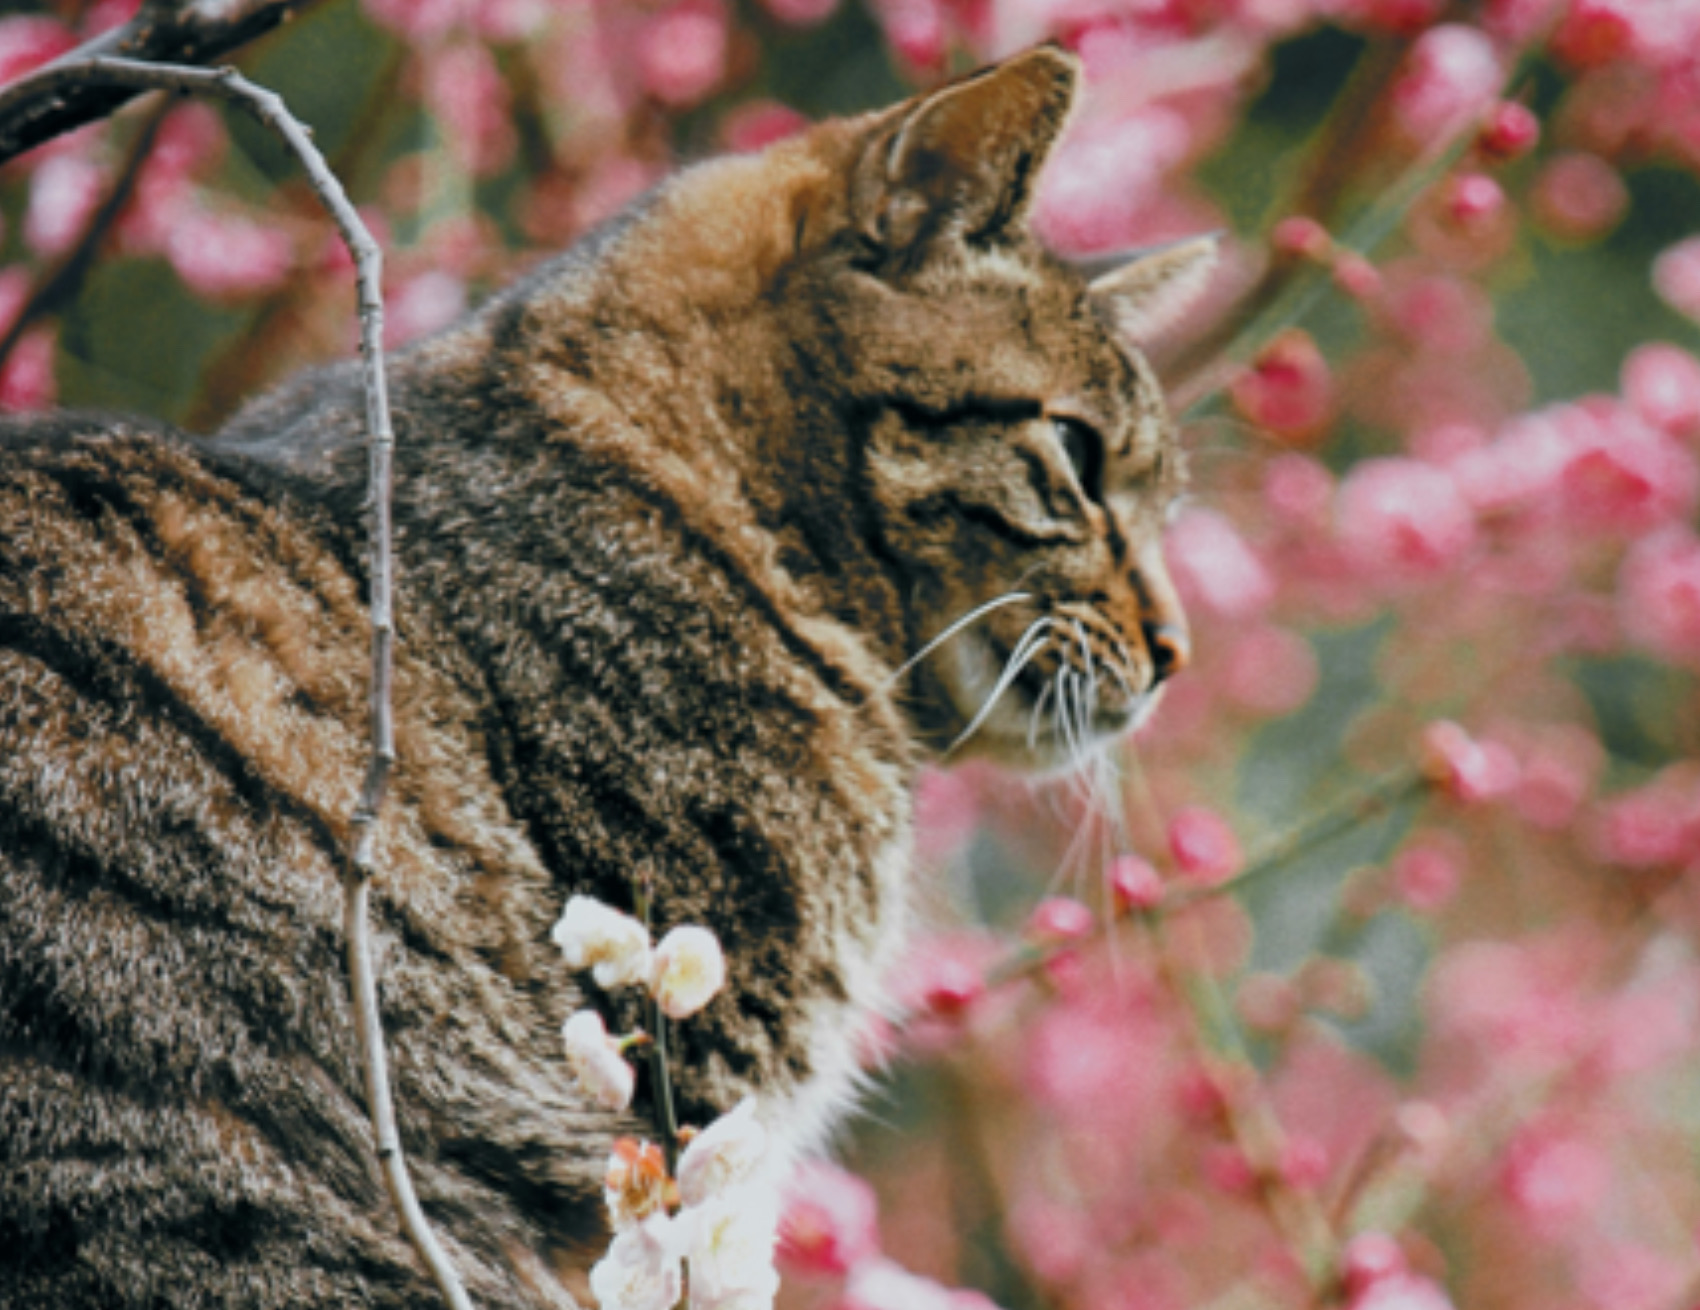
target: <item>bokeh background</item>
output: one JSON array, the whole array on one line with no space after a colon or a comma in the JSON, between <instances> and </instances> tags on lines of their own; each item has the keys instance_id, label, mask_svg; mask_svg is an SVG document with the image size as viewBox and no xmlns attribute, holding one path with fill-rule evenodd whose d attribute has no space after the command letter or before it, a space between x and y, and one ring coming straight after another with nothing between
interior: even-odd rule
<instances>
[{"instance_id":1,"label":"bokeh background","mask_svg":"<svg viewBox=\"0 0 1700 1310\"><path fill-rule=\"evenodd\" d=\"M319 0L235 60L294 107L386 246L390 344L427 334L681 165L719 151L756 149L821 117L871 108L1044 38L1083 54L1090 96L1048 173L1036 223L1059 251L1087 255L1219 228L1228 234L1219 284L1158 352L1193 450L1194 497L1177 512L1168 549L1195 623L1196 660L1137 739L1070 777L1034 783L970 766L929 777L922 795L925 939L893 985L905 1010L870 1036L867 1113L792 1196L782 1303L796 1310L1189 1310L1344 1305L1361 1310L1693 1310L1700 1302L1700 556L1700 3L1675 0ZM75 406L152 413L204 432L294 368L353 349L351 270L313 196L260 128L201 105L144 102L0 170L0 408ZM12 5L0 20L0 83L127 19L135 0Z\"/></svg>"}]
</instances>

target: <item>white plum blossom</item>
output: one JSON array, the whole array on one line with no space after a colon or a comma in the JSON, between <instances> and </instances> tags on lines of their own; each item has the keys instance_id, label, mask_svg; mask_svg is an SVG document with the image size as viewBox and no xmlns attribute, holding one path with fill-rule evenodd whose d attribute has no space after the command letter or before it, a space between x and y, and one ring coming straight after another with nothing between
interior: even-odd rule
<instances>
[{"instance_id":1,"label":"white plum blossom","mask_svg":"<svg viewBox=\"0 0 1700 1310\"><path fill-rule=\"evenodd\" d=\"M779 1220L778 1196L773 1187L744 1185L721 1192L702 1205L685 1210L685 1218L690 1221L690 1310L771 1310L780 1279L773 1263Z\"/></svg>"},{"instance_id":2,"label":"white plum blossom","mask_svg":"<svg viewBox=\"0 0 1700 1310\"><path fill-rule=\"evenodd\" d=\"M665 1212L668 1184L666 1164L662 1150L658 1145L621 1137L615 1142L604 1181L604 1193L613 1228L618 1232L641 1222L653 1214Z\"/></svg>"},{"instance_id":3,"label":"white plum blossom","mask_svg":"<svg viewBox=\"0 0 1700 1310\"><path fill-rule=\"evenodd\" d=\"M657 1213L618 1233L605 1256L591 1269L590 1288L601 1310L673 1310L682 1295L681 1240L686 1234L665 1213Z\"/></svg>"},{"instance_id":4,"label":"white plum blossom","mask_svg":"<svg viewBox=\"0 0 1700 1310\"><path fill-rule=\"evenodd\" d=\"M651 977L652 963L649 932L638 920L588 896L576 895L570 898L551 935L562 951L568 967L577 970L592 968L596 983L605 990L643 983Z\"/></svg>"},{"instance_id":5,"label":"white plum blossom","mask_svg":"<svg viewBox=\"0 0 1700 1310\"><path fill-rule=\"evenodd\" d=\"M669 931L655 950L651 990L661 1009L670 1018L681 1021L702 1009L724 985L726 976L724 955L716 936L706 928L687 924Z\"/></svg>"},{"instance_id":6,"label":"white plum blossom","mask_svg":"<svg viewBox=\"0 0 1700 1310\"><path fill-rule=\"evenodd\" d=\"M719 1118L691 1141L679 1159L676 1175L681 1198L687 1206L697 1206L730 1189L750 1182L762 1166L768 1145L768 1133L756 1116L755 1098L745 1098L731 1111Z\"/></svg>"},{"instance_id":7,"label":"white plum blossom","mask_svg":"<svg viewBox=\"0 0 1700 1310\"><path fill-rule=\"evenodd\" d=\"M635 1081L634 1071L620 1053L620 1044L608 1034L601 1016L594 1011L580 1010L569 1017L561 1030L568 1064L580 1088L601 1106L610 1110L623 1110L631 1103Z\"/></svg>"}]
</instances>

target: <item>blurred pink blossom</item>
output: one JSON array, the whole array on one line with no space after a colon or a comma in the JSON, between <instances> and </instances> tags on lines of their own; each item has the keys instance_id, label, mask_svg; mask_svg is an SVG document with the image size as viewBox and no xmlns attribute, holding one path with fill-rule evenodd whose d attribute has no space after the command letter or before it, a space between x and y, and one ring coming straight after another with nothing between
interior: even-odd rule
<instances>
[{"instance_id":1,"label":"blurred pink blossom","mask_svg":"<svg viewBox=\"0 0 1700 1310\"><path fill-rule=\"evenodd\" d=\"M1160 904L1164 893L1164 885L1156 869L1145 859L1132 855L1121 855L1110 863L1107 878L1117 909L1125 911L1132 910L1137 911L1153 909Z\"/></svg>"},{"instance_id":2,"label":"blurred pink blossom","mask_svg":"<svg viewBox=\"0 0 1700 1310\"><path fill-rule=\"evenodd\" d=\"M763 0L764 7L783 23L801 27L813 26L826 20L838 9L839 0Z\"/></svg>"},{"instance_id":3,"label":"blurred pink blossom","mask_svg":"<svg viewBox=\"0 0 1700 1310\"><path fill-rule=\"evenodd\" d=\"M1183 512L1165 535L1165 555L1185 596L1221 617L1241 619L1263 612L1274 599L1275 583L1267 568L1226 518L1213 510L1194 507Z\"/></svg>"},{"instance_id":4,"label":"blurred pink blossom","mask_svg":"<svg viewBox=\"0 0 1700 1310\"><path fill-rule=\"evenodd\" d=\"M1518 101L1506 100L1496 105L1484 122L1477 143L1484 152L1498 160L1507 161L1522 157L1534 148L1540 137L1540 121L1527 106Z\"/></svg>"},{"instance_id":5,"label":"blurred pink blossom","mask_svg":"<svg viewBox=\"0 0 1700 1310\"><path fill-rule=\"evenodd\" d=\"M1362 1292L1348 1299L1345 1310L1454 1310L1453 1304L1439 1284L1425 1277L1408 1272L1371 1281Z\"/></svg>"},{"instance_id":6,"label":"blurred pink blossom","mask_svg":"<svg viewBox=\"0 0 1700 1310\"><path fill-rule=\"evenodd\" d=\"M1456 851L1438 843L1430 842L1408 845L1396 858L1392 867L1394 889L1401 900L1414 911L1429 912L1443 907L1453 898L1462 882L1463 872L1462 864Z\"/></svg>"},{"instance_id":7,"label":"blurred pink blossom","mask_svg":"<svg viewBox=\"0 0 1700 1310\"><path fill-rule=\"evenodd\" d=\"M841 1278L878 1255L877 1204L873 1189L863 1180L829 1163L813 1161L802 1164L787 1183L775 1261L784 1275L805 1278Z\"/></svg>"},{"instance_id":8,"label":"blurred pink blossom","mask_svg":"<svg viewBox=\"0 0 1700 1310\"><path fill-rule=\"evenodd\" d=\"M1048 944L1061 944L1084 940L1092 934L1096 926L1095 917L1087 906L1072 898L1052 896L1042 899L1030 912L1025 929L1025 935L1038 942Z\"/></svg>"},{"instance_id":9,"label":"blurred pink blossom","mask_svg":"<svg viewBox=\"0 0 1700 1310\"><path fill-rule=\"evenodd\" d=\"M637 39L638 64L646 90L668 106L681 107L698 103L717 87L725 76L729 39L728 16L721 0L680 0L647 20Z\"/></svg>"},{"instance_id":10,"label":"blurred pink blossom","mask_svg":"<svg viewBox=\"0 0 1700 1310\"><path fill-rule=\"evenodd\" d=\"M1200 806L1190 806L1178 810L1171 819L1168 831L1169 848L1179 874L1195 884L1212 885L1226 880L1241 870L1244 856L1237 837L1224 820L1213 810Z\"/></svg>"},{"instance_id":11,"label":"blurred pink blossom","mask_svg":"<svg viewBox=\"0 0 1700 1310\"><path fill-rule=\"evenodd\" d=\"M1634 348L1624 360L1621 381L1624 398L1645 421L1673 435L1691 439L1700 436L1700 360L1691 352L1665 342L1648 342Z\"/></svg>"},{"instance_id":12,"label":"blurred pink blossom","mask_svg":"<svg viewBox=\"0 0 1700 1310\"><path fill-rule=\"evenodd\" d=\"M281 284L293 265L293 247L289 235L276 225L256 223L236 216L216 216L192 210L179 216L167 240L166 254L177 274L194 294L217 301L238 299L260 293Z\"/></svg>"},{"instance_id":13,"label":"blurred pink blossom","mask_svg":"<svg viewBox=\"0 0 1700 1310\"><path fill-rule=\"evenodd\" d=\"M1492 107L1504 73L1492 43L1479 29L1450 22L1427 29L1412 46L1405 70L1393 87L1393 107L1397 122L1412 142L1425 147L1438 147Z\"/></svg>"},{"instance_id":14,"label":"blurred pink blossom","mask_svg":"<svg viewBox=\"0 0 1700 1310\"><path fill-rule=\"evenodd\" d=\"M1700 664L1700 541L1687 527L1673 526L1641 540L1630 551L1619 574L1617 588L1620 621L1626 634L1634 641L1657 654L1680 663Z\"/></svg>"},{"instance_id":15,"label":"blurred pink blossom","mask_svg":"<svg viewBox=\"0 0 1700 1310\"><path fill-rule=\"evenodd\" d=\"M73 48L77 44L75 35L60 22L44 15L18 15L0 19L0 85L19 78Z\"/></svg>"},{"instance_id":16,"label":"blurred pink blossom","mask_svg":"<svg viewBox=\"0 0 1700 1310\"><path fill-rule=\"evenodd\" d=\"M1300 329L1288 329L1271 341L1233 382L1230 394L1237 410L1253 423L1289 441L1303 441L1319 434L1330 418L1333 405L1333 388L1330 368L1310 336Z\"/></svg>"},{"instance_id":17,"label":"blurred pink blossom","mask_svg":"<svg viewBox=\"0 0 1700 1310\"><path fill-rule=\"evenodd\" d=\"M21 231L31 250L44 258L65 254L80 237L102 199L106 186L106 171L87 157L69 153L53 155L40 164L35 171Z\"/></svg>"},{"instance_id":18,"label":"blurred pink blossom","mask_svg":"<svg viewBox=\"0 0 1700 1310\"><path fill-rule=\"evenodd\" d=\"M808 120L798 112L776 101L756 100L740 106L729 114L722 124L721 135L727 149L739 152L753 152L807 129Z\"/></svg>"},{"instance_id":19,"label":"blurred pink blossom","mask_svg":"<svg viewBox=\"0 0 1700 1310\"><path fill-rule=\"evenodd\" d=\"M1449 721L1437 721L1425 726L1420 739L1419 760L1423 775L1456 800L1469 804L1497 799L1510 793L1517 784L1519 773L1515 756L1501 742L1474 738L1457 724Z\"/></svg>"},{"instance_id":20,"label":"blurred pink blossom","mask_svg":"<svg viewBox=\"0 0 1700 1310\"><path fill-rule=\"evenodd\" d=\"M390 290L385 325L386 346L394 347L438 331L460 316L466 308L466 287L463 280L449 273L436 270L426 270Z\"/></svg>"},{"instance_id":21,"label":"blurred pink blossom","mask_svg":"<svg viewBox=\"0 0 1700 1310\"><path fill-rule=\"evenodd\" d=\"M1590 1136L1555 1123L1537 1122L1522 1128L1506 1153L1503 1182L1508 1200L1538 1234L1549 1235L1572 1223L1586 1221L1596 1214L1611 1181L1612 1163L1605 1149Z\"/></svg>"},{"instance_id":22,"label":"blurred pink blossom","mask_svg":"<svg viewBox=\"0 0 1700 1310\"><path fill-rule=\"evenodd\" d=\"M1700 237L1692 237L1668 248L1655 259L1652 268L1652 281L1655 290L1671 307L1700 323Z\"/></svg>"},{"instance_id":23,"label":"blurred pink blossom","mask_svg":"<svg viewBox=\"0 0 1700 1310\"><path fill-rule=\"evenodd\" d=\"M1567 241L1591 241L1603 237L1621 221L1629 205L1629 193L1618 171L1596 154L1575 151L1557 154L1544 163L1530 191L1531 208L1536 220L1549 232Z\"/></svg>"},{"instance_id":24,"label":"blurred pink blossom","mask_svg":"<svg viewBox=\"0 0 1700 1310\"><path fill-rule=\"evenodd\" d=\"M1321 672L1312 645L1294 631L1273 625L1256 625L1233 638L1222 680L1225 692L1240 706L1260 714L1277 715L1290 713L1306 703L1314 693Z\"/></svg>"},{"instance_id":25,"label":"blurred pink blossom","mask_svg":"<svg viewBox=\"0 0 1700 1310\"><path fill-rule=\"evenodd\" d=\"M424 54L424 98L444 130L448 155L459 169L475 177L487 177L501 171L511 160L518 141L513 128L507 86L488 47L478 42L462 41Z\"/></svg>"},{"instance_id":26,"label":"blurred pink blossom","mask_svg":"<svg viewBox=\"0 0 1700 1310\"><path fill-rule=\"evenodd\" d=\"M1475 518L1452 477L1443 470L1406 458L1367 459L1354 466L1341 485L1336 508L1338 539L1366 577L1402 581L1432 578L1453 569L1469 555L1476 542Z\"/></svg>"},{"instance_id":27,"label":"blurred pink blossom","mask_svg":"<svg viewBox=\"0 0 1700 1310\"><path fill-rule=\"evenodd\" d=\"M1643 787L1620 793L1601 804L1595 828L1595 846L1602 860L1628 868L1680 864L1700 850L1700 782L1679 770L1666 771Z\"/></svg>"},{"instance_id":28,"label":"blurred pink blossom","mask_svg":"<svg viewBox=\"0 0 1700 1310\"><path fill-rule=\"evenodd\" d=\"M54 370L54 360L57 333L53 327L44 325L30 328L23 333L0 368L0 411L13 412L36 411L50 407L57 399L57 385Z\"/></svg>"}]
</instances>

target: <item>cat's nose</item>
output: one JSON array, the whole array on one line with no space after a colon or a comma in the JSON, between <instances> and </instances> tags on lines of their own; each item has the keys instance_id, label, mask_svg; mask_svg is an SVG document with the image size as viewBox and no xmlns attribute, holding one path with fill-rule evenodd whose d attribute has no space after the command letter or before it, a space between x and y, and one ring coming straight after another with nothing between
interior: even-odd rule
<instances>
[{"instance_id":1,"label":"cat's nose","mask_svg":"<svg viewBox=\"0 0 1700 1310\"><path fill-rule=\"evenodd\" d=\"M1146 621L1142 625L1142 634L1151 660L1152 670L1151 686L1154 688L1164 680L1183 669L1190 661L1190 638L1184 626L1175 623Z\"/></svg>"}]
</instances>

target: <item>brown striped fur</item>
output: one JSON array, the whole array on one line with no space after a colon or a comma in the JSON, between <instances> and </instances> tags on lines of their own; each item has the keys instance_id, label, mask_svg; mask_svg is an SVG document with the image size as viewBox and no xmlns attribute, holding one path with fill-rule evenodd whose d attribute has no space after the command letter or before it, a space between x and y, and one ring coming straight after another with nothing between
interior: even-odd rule
<instances>
[{"instance_id":1,"label":"brown striped fur","mask_svg":"<svg viewBox=\"0 0 1700 1310\"><path fill-rule=\"evenodd\" d=\"M682 1111L698 1123L757 1088L788 1151L819 1141L851 1086L857 1031L902 934L910 782L963 729L1026 627L1044 615L1073 623L962 751L1051 766L1064 733L1039 700L1065 667L1104 675L1089 737L1123 731L1185 645L1156 547L1157 520L1178 476L1170 433L1147 369L1110 328L1122 310L1036 246L1023 223L1032 184L1074 95L1073 61L1041 50L926 98L683 174L607 229L447 332L396 357L399 771L382 831L375 925L402 1130L425 1201L482 1306L563 1306L603 1238L598 1181L611 1137L646 1121L597 1111L573 1089L560 1056L559 1025L581 1003L632 1024L631 998L586 995L547 939L569 893L627 906L640 870L655 879L658 923L706 922L729 949L729 991L678 1033ZM39 1307L425 1305L433 1297L395 1227L368 1147L342 964L338 883L366 743L362 403L353 370L316 373L257 403L208 444L139 423L67 417L0 429L0 1304ZM1025 594L898 678L904 660L959 615L1018 586ZM1089 423L1105 444L1092 488L1072 469L1060 419Z\"/></svg>"}]
</instances>

